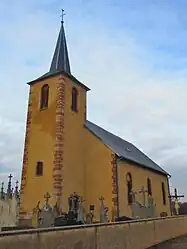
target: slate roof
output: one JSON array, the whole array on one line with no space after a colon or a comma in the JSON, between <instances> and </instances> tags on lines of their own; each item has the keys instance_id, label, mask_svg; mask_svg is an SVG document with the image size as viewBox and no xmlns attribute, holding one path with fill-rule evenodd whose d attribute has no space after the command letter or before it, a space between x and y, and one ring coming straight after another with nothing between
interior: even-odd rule
<instances>
[{"instance_id":1,"label":"slate roof","mask_svg":"<svg viewBox=\"0 0 187 249\"><path fill-rule=\"evenodd\" d=\"M86 127L95 135L106 145L123 160L127 160L138 164L151 170L167 175L169 175L167 172L154 162L146 155L135 146L131 143L109 132L105 130L99 126L87 120L86 123Z\"/></svg>"},{"instance_id":2,"label":"slate roof","mask_svg":"<svg viewBox=\"0 0 187 249\"><path fill-rule=\"evenodd\" d=\"M69 74L71 74L69 58L68 53L67 45L65 35L64 27L63 22L61 22L61 26L58 38L56 45L56 46L53 57L51 65L49 72L63 71Z\"/></svg>"},{"instance_id":3,"label":"slate roof","mask_svg":"<svg viewBox=\"0 0 187 249\"><path fill-rule=\"evenodd\" d=\"M55 76L59 74L63 74L74 82L80 85L86 89L88 92L90 89L88 87L76 79L71 73L69 58L68 53L67 45L66 40L64 26L62 21L61 23L60 31L59 33L55 49L52 60L51 65L49 71L38 78L32 81L28 82L29 85L35 82L41 81L50 77L51 77Z\"/></svg>"}]
</instances>

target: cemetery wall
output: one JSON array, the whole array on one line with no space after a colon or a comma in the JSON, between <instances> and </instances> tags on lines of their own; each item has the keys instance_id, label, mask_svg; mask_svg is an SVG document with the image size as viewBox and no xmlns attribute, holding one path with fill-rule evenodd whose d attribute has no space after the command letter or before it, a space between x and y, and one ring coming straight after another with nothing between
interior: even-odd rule
<instances>
[{"instance_id":1,"label":"cemetery wall","mask_svg":"<svg viewBox=\"0 0 187 249\"><path fill-rule=\"evenodd\" d=\"M133 221L129 222L113 223L106 224L88 225L84 227L78 226L76 230L74 227L66 227L65 229L59 228L40 229L38 230L16 231L0 233L0 248L13 249L31 249L35 248L46 249L85 249L114 249L112 248L121 249L125 248L128 249L144 249L161 242L186 234L187 228L187 216L179 216L177 217L171 217L154 219Z\"/></svg>"},{"instance_id":2,"label":"cemetery wall","mask_svg":"<svg viewBox=\"0 0 187 249\"><path fill-rule=\"evenodd\" d=\"M148 177L151 181L151 185L152 195L154 202L156 205L156 216L160 217L160 213L165 212L170 216L171 215L170 202L168 196L169 196L168 181L167 176L154 172L144 168L138 167L135 164L127 162L119 161L118 164L118 171L119 193L119 215L122 216L127 216L131 217L132 212L131 210L131 206L122 204L124 203L123 199L125 198L125 202L128 198L126 190L124 194L124 179L125 181L124 176L126 176L128 172L130 172L132 176L132 183L133 191L137 192L141 189L139 188L143 185L147 190L147 179ZM162 188L162 182L164 182L165 187L166 205L163 205ZM142 203L142 194L137 194L136 198L138 202ZM125 183L125 187L127 185L126 181Z\"/></svg>"}]
</instances>

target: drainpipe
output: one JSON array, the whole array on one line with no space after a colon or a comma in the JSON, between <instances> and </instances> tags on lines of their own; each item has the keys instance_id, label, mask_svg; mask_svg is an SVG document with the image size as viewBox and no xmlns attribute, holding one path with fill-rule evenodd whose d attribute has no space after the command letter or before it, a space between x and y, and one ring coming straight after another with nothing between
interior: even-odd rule
<instances>
[{"instance_id":1,"label":"drainpipe","mask_svg":"<svg viewBox=\"0 0 187 249\"><path fill-rule=\"evenodd\" d=\"M171 202L171 198L169 197L171 194L170 193L169 180L171 177L171 175L168 175L167 181L168 187L168 192L169 196L168 195L169 198L170 209L171 217L173 215L172 210Z\"/></svg>"}]
</instances>

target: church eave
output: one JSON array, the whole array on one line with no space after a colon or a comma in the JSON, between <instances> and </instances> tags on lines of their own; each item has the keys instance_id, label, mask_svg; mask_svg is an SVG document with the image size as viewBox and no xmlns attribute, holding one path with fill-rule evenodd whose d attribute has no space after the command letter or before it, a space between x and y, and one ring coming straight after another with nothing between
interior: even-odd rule
<instances>
[{"instance_id":1,"label":"church eave","mask_svg":"<svg viewBox=\"0 0 187 249\"><path fill-rule=\"evenodd\" d=\"M91 89L89 88L74 77L74 76L63 71L56 71L58 72L51 73L49 72L36 79L26 83L29 85L32 85L40 81L42 81L51 77L54 77L60 74L64 75L65 76L71 80L75 83L79 85L85 89L87 91L88 91Z\"/></svg>"},{"instance_id":2,"label":"church eave","mask_svg":"<svg viewBox=\"0 0 187 249\"><path fill-rule=\"evenodd\" d=\"M141 163L134 160L129 159L118 155L116 153L116 155L120 161L128 161L130 163L135 163L139 165L141 167L148 169L150 171L151 171L155 172L159 174L166 175L169 177L171 177L171 175L162 169L162 172L161 170L157 170L153 168L151 168L145 165L141 164Z\"/></svg>"}]
</instances>

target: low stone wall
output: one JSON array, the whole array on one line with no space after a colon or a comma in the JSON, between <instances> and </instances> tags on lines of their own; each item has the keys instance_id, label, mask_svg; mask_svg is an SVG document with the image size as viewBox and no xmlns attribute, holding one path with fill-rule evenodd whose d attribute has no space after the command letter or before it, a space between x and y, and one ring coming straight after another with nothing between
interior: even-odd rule
<instances>
[{"instance_id":1,"label":"low stone wall","mask_svg":"<svg viewBox=\"0 0 187 249\"><path fill-rule=\"evenodd\" d=\"M153 219L133 221L115 223L78 226L77 228L73 227L42 229L35 229L23 231L0 232L0 249L115 249L144 249L167 240L183 235L187 233L187 216L179 216L177 217L172 217Z\"/></svg>"}]
</instances>

